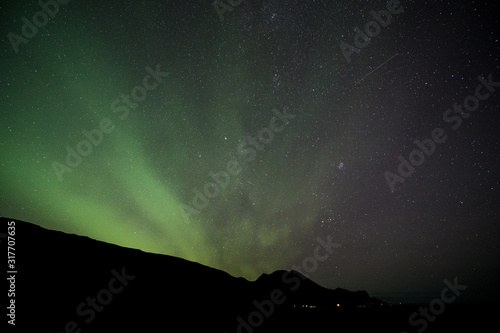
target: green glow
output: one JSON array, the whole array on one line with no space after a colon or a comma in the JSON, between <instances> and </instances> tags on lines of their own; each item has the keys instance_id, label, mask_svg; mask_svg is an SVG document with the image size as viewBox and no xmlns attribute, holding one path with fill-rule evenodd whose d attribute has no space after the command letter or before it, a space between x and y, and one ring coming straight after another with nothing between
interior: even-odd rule
<instances>
[{"instance_id":1,"label":"green glow","mask_svg":"<svg viewBox=\"0 0 500 333\"><path fill-rule=\"evenodd\" d=\"M63 38L54 26L46 26L12 61L17 75L4 75L11 83L6 93L9 97L0 101L3 111L9 115L9 128L0 130L1 176L4 181L2 195L3 215L32 221L48 228L84 235L114 244L181 257L225 270L232 274L254 279L264 272L286 268L301 252L297 235L313 226L321 201L311 194L311 188L319 184L328 171L328 163L323 163L324 153L310 155L322 168L309 169L314 164L287 165L294 148L293 139L304 111L271 99L262 104L263 90L251 82L267 79L262 71L256 71L238 61L231 50L219 51L215 44L206 49L208 57L220 53L221 67L206 66L203 71L193 72L188 59L179 59L172 53L153 60L143 54L131 65L127 54L109 52L105 35L78 31L77 9L68 5L65 9L75 20L73 32L77 38ZM122 94L128 95L135 86L142 84L146 65L154 68L157 63L172 75L160 84L123 119L110 110L111 103ZM64 173L62 182L58 181L52 165L55 160L65 166L66 146L74 148L84 139L82 131L96 129L104 118L110 118L114 127L79 165ZM180 208L182 204L192 206L194 187L202 191L205 184L213 181L208 174L226 170L227 162L237 160L242 170L239 175L231 177L228 185L187 223ZM281 111L284 106L297 116L250 162L236 150L239 144L269 125L275 107ZM231 37L232 32L220 30L220 41ZM36 63L23 65L27 54L36 59ZM255 50L249 50L256 59L260 57Z\"/></svg>"}]
</instances>

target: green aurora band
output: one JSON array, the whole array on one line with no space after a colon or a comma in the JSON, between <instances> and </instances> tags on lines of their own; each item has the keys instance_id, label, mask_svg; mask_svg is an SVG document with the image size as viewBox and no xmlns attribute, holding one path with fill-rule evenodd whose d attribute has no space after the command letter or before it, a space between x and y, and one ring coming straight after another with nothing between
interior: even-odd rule
<instances>
[{"instance_id":1,"label":"green aurora band","mask_svg":"<svg viewBox=\"0 0 500 333\"><path fill-rule=\"evenodd\" d=\"M3 71L2 77L9 81L8 99L1 101L3 114L9 119L9 131L1 131L2 214L36 223L48 228L83 235L103 241L150 252L173 255L225 270L234 275L254 279L262 273L278 269L289 269L301 259L303 235L313 226L326 202L311 194L329 173L328 154L320 149L307 153L307 162L291 165L291 154L304 154L293 147L300 123L310 122L290 98L286 104L268 96L272 93L253 83L267 80L258 68L267 62L265 58L256 62L255 67L243 65L245 57L260 59L259 50L248 50L246 55L233 55L238 42L232 40L232 33L213 22L214 35L199 27L194 34L206 34L210 44L198 35L196 50L203 50L204 56L216 59L224 66L203 64L199 54L191 60L164 53L160 59L138 51L131 55L120 52L116 39L106 40L102 26L92 26L77 14L78 8L68 4L55 19L55 24L46 26L28 44L20 46L21 54L3 56L14 72ZM182 211L183 205L193 206L194 188L202 191L206 183L213 182L210 173L224 171L231 160L237 160L242 169L206 207L187 221ZM141 85L148 65L154 69L157 64L171 74L153 90L123 119L111 111L111 104L122 94L129 95L135 86ZM53 167L53 161L66 166L67 145L73 148L85 138L81 131L97 129L103 119L111 119L113 130L70 172L64 172L60 182ZM285 107L296 117L260 151L256 150L256 160L246 161L248 155L238 154L238 144L269 126L275 108L281 112ZM222 51L215 46L226 40L231 45ZM311 240L320 235L311 234Z\"/></svg>"}]
</instances>

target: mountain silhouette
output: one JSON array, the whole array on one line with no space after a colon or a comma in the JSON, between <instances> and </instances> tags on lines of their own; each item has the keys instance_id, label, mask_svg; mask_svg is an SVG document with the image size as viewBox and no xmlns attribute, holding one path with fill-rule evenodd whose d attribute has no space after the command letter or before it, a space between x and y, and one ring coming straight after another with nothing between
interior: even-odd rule
<instances>
[{"instance_id":1,"label":"mountain silhouette","mask_svg":"<svg viewBox=\"0 0 500 333\"><path fill-rule=\"evenodd\" d=\"M375 327L389 327L388 331L398 332L408 327L408 315L411 309L399 309L397 314L386 304L362 291L353 292L339 288L332 290L320 286L297 271L276 271L270 274L263 274L255 281L250 281L204 265L168 255L154 254L110 244L85 237L46 229L34 224L13 219L0 218L4 233L6 222L15 223L15 298L15 331L24 332L32 331L57 333L178 331L195 332L235 332L244 333L281 331L286 332L323 332L325 327L338 332L348 328L358 331ZM6 250L7 238L0 238L2 251ZM7 272L7 277L13 276Z\"/></svg>"}]
</instances>

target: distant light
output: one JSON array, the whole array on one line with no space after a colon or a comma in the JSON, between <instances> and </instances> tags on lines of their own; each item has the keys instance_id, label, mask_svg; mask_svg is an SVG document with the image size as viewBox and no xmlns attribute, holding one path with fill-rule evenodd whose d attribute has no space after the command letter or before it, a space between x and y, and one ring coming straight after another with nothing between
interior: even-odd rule
<instances>
[{"instance_id":1,"label":"distant light","mask_svg":"<svg viewBox=\"0 0 500 333\"><path fill-rule=\"evenodd\" d=\"M337 304L337 307L341 306L339 305L341 304Z\"/></svg>"}]
</instances>

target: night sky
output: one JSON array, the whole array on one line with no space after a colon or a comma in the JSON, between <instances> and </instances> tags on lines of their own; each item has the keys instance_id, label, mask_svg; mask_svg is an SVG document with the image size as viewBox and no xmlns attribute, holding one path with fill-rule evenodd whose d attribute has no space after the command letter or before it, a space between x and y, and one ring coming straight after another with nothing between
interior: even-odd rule
<instances>
[{"instance_id":1,"label":"night sky","mask_svg":"<svg viewBox=\"0 0 500 333\"><path fill-rule=\"evenodd\" d=\"M217 10L211 1L71 1L63 5L46 7L49 14L37 13L43 8L35 1L22 0L1 5L0 84L0 215L145 251L182 257L252 280L265 272L291 268L314 254L318 237L340 244L309 276L324 287L366 291L389 302L439 298L444 279L455 279L468 287L461 300L475 300L499 294L500 261L499 228L500 85L498 5L467 1L357 1L296 0L262 1L222 1Z\"/></svg>"}]
</instances>

